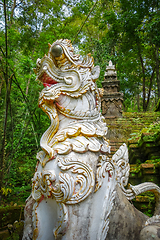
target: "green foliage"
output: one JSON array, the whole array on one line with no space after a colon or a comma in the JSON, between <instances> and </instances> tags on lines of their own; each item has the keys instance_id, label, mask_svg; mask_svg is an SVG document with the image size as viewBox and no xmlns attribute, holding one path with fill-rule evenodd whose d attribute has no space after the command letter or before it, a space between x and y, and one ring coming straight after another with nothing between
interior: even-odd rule
<instances>
[{"instance_id":1,"label":"green foliage","mask_svg":"<svg viewBox=\"0 0 160 240\"><path fill-rule=\"evenodd\" d=\"M158 87L158 71L154 70L159 68L158 58L154 57L159 46L160 39L159 30L160 17L159 14L159 4L151 1L133 0L106 1L102 0L97 2L91 13L90 10L96 1L83 0L75 1L69 0L65 1L61 0L56 1L44 0L21 1L15 5L13 0L7 2L7 22L5 22L4 9L0 5L0 14L3 24L0 30L0 71L0 116L0 143L1 159L3 159L4 174L2 190L3 198L11 199L16 196L23 199L27 197L31 189L30 180L33 175L36 162L36 153L40 150L39 143L41 135L47 128L49 124L49 120L37 106L38 95L43 86L34 81L36 77L33 70L36 64L36 59L43 56L48 50L48 42L51 43L57 39L64 38L71 39L78 50L77 51L85 55L90 52L94 58L95 64L100 66L101 70L100 77L96 84L100 87L104 77L106 66L110 59L115 64L120 82L121 90L124 95L124 110L132 112L145 110L150 107L153 109L156 99ZM83 23L85 23L81 31L77 36L79 30ZM148 96L151 104L147 103L146 97ZM5 34L5 24L7 28L7 34ZM149 97L149 91L153 93ZM144 88L146 92L142 95ZM86 21L86 16L90 13ZM145 105L142 103L145 99Z\"/></svg>"},{"instance_id":2,"label":"green foliage","mask_svg":"<svg viewBox=\"0 0 160 240\"><path fill-rule=\"evenodd\" d=\"M158 121L156 122L149 125L151 126L142 129L141 131L134 133L130 134L131 136L132 137L128 139L128 141L135 140L139 143L142 141L144 142L145 141L157 141L155 140L159 139L160 135L160 121Z\"/></svg>"},{"instance_id":3,"label":"green foliage","mask_svg":"<svg viewBox=\"0 0 160 240\"><path fill-rule=\"evenodd\" d=\"M159 99L156 106L155 105L155 109L156 113L158 111L160 111L160 99Z\"/></svg>"},{"instance_id":4,"label":"green foliage","mask_svg":"<svg viewBox=\"0 0 160 240\"><path fill-rule=\"evenodd\" d=\"M159 61L156 57L156 48L159 47L158 42L154 41L152 31L157 31L158 27L158 12L159 6L155 3L151 4L147 1L131 1L123 0L118 2L120 3L116 7L116 9L113 5L113 10L106 11L102 16L101 27L109 26L109 28L105 35L104 40L108 45L108 41L110 46L110 47L115 58L115 62L117 67L118 73L118 77L120 81L122 91L124 95L125 104L128 109L129 105L129 100L137 97L137 110L140 111L142 107L145 112L148 107L149 110L149 101L153 101L151 98L151 91L155 96L158 89L159 83ZM143 98L143 102L138 99L142 96ZM159 39L159 34L156 34L157 38ZM155 68L158 69L155 75ZM152 27L148 26L151 24Z\"/></svg>"},{"instance_id":5,"label":"green foliage","mask_svg":"<svg viewBox=\"0 0 160 240\"><path fill-rule=\"evenodd\" d=\"M98 80L97 81L97 85L98 87L102 87L101 83L104 79L104 74L106 69L106 65L108 64L110 59L109 52L109 46L100 41L95 40L97 39L93 39L87 43L87 48L86 45L86 39L80 46L82 50L81 49L81 54L85 55L90 52L92 55L94 59L95 65L99 65L101 69L100 76Z\"/></svg>"}]
</instances>

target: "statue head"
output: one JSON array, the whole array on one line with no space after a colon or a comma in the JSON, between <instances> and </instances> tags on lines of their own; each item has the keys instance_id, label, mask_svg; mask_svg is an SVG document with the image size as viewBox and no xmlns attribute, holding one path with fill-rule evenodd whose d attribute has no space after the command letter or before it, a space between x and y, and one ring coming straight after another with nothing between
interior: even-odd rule
<instances>
[{"instance_id":1,"label":"statue head","mask_svg":"<svg viewBox=\"0 0 160 240\"><path fill-rule=\"evenodd\" d=\"M78 97L82 94L86 92L89 88L93 89L95 84L94 85L95 80L99 77L100 70L99 66L94 67L94 62L93 57L89 53L82 61L79 54L74 54L74 50L70 40L56 40L52 45L48 43L49 47L48 54L41 59L37 58L37 67L33 70L37 75L37 80L41 81L46 89L49 90L49 88L56 90L55 99L61 94L64 94L73 97Z\"/></svg>"}]
</instances>

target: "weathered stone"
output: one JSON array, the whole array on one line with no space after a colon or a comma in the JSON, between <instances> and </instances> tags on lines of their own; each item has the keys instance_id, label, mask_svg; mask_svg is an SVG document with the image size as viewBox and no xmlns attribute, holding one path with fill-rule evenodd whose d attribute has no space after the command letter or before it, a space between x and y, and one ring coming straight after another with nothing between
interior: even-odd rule
<instances>
[{"instance_id":1,"label":"weathered stone","mask_svg":"<svg viewBox=\"0 0 160 240\"><path fill-rule=\"evenodd\" d=\"M143 228L140 234L140 240L147 240L145 239L153 240L151 239L155 240L159 240L160 238L160 228L159 226L149 225L150 226L145 226L147 227Z\"/></svg>"},{"instance_id":2,"label":"weathered stone","mask_svg":"<svg viewBox=\"0 0 160 240\"><path fill-rule=\"evenodd\" d=\"M118 117L122 117L122 108L123 98L123 94L119 92L119 80L117 80L117 72L115 71L115 67L112 63L112 61L109 61L109 66L106 66L106 70L104 78L104 81L102 81L102 85L104 90L101 102L102 108L102 113L106 119L107 118L112 119Z\"/></svg>"},{"instance_id":3,"label":"weathered stone","mask_svg":"<svg viewBox=\"0 0 160 240\"><path fill-rule=\"evenodd\" d=\"M139 235L143 225L147 219L147 216L146 216L140 212L130 203L127 200L122 193L120 189L117 189L114 206L110 215L110 226L106 240L122 240L120 239L127 240L137 240L139 239Z\"/></svg>"}]
</instances>

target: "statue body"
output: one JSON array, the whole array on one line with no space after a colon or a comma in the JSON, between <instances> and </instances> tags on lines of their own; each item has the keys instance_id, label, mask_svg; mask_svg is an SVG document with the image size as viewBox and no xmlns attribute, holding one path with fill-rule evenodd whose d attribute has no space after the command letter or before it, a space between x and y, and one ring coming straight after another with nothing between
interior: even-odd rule
<instances>
[{"instance_id":1,"label":"statue body","mask_svg":"<svg viewBox=\"0 0 160 240\"><path fill-rule=\"evenodd\" d=\"M158 201L160 192L159 187L152 183L147 183L136 186L130 186L127 190L125 187L128 182L129 171L128 152L125 144L123 144L110 160L108 156L110 152L109 142L106 138L107 128L100 111L100 92L95 83L100 71L99 67L94 67L93 58L89 55L81 61L79 55L74 54L70 41L66 40L58 40L49 47L49 51L47 56L37 60L37 67L35 70L38 79L42 82L45 87L40 94L39 99L39 106L49 117L51 121L51 125L42 136L40 143L42 150L37 155L38 162L34 176L32 180L32 193L26 202L25 213L25 222L23 240L33 239L42 240L50 240L57 239L70 240L74 239L111 240L133 240L142 239L145 234L141 230L146 226L159 221L159 208ZM148 217L137 210L133 206L128 200L132 199L137 195L147 190L151 190L155 192L157 199L157 206L155 216L148 222Z\"/></svg>"}]
</instances>

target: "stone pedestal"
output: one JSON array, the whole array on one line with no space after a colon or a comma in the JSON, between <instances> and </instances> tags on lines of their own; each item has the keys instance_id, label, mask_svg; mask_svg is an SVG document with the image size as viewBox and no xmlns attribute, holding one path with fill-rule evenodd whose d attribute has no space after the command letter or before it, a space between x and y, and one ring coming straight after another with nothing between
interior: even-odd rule
<instances>
[{"instance_id":1,"label":"stone pedestal","mask_svg":"<svg viewBox=\"0 0 160 240\"><path fill-rule=\"evenodd\" d=\"M123 97L123 93L120 93L119 90L119 80L117 80L117 73L115 70L115 65L112 64L112 61L109 61L109 66L106 67L106 71L104 76L104 80L102 83L102 84L104 91L101 104L102 108L102 114L103 114L105 118L109 118L122 117L122 109Z\"/></svg>"}]
</instances>

